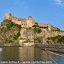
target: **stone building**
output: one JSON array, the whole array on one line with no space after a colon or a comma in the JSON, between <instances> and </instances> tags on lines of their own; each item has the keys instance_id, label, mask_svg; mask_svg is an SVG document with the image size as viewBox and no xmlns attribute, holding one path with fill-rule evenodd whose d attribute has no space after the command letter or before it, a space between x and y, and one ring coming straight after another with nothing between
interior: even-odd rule
<instances>
[{"instance_id":1,"label":"stone building","mask_svg":"<svg viewBox=\"0 0 64 64\"><path fill-rule=\"evenodd\" d=\"M11 13L7 13L6 15L5 13L5 19L11 20L12 22L16 24L21 25L21 27L32 27L35 23L31 15L30 17L29 15L28 19L21 18L17 18L13 16L12 15Z\"/></svg>"},{"instance_id":2,"label":"stone building","mask_svg":"<svg viewBox=\"0 0 64 64\"><path fill-rule=\"evenodd\" d=\"M12 15L11 13L7 13L6 15L5 13L5 19L11 20L12 22L16 24L21 25L21 27L33 27L31 26L35 25L35 23L32 17L33 16L29 16L27 19L23 18L17 18L13 16ZM42 29L42 30L46 31L47 30L51 31L51 25L42 23L38 23L38 24Z\"/></svg>"},{"instance_id":3,"label":"stone building","mask_svg":"<svg viewBox=\"0 0 64 64\"><path fill-rule=\"evenodd\" d=\"M27 27L32 27L35 23L32 18L32 16L29 16L27 20Z\"/></svg>"}]
</instances>

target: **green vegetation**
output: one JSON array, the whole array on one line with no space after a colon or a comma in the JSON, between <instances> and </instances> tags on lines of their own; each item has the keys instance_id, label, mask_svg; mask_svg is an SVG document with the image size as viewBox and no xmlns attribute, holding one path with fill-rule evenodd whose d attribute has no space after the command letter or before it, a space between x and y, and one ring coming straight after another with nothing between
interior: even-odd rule
<instances>
[{"instance_id":1,"label":"green vegetation","mask_svg":"<svg viewBox=\"0 0 64 64\"><path fill-rule=\"evenodd\" d=\"M38 23L35 23L35 25L33 25L34 29L34 32L37 33L41 33L41 29L38 25Z\"/></svg>"},{"instance_id":2,"label":"green vegetation","mask_svg":"<svg viewBox=\"0 0 64 64\"><path fill-rule=\"evenodd\" d=\"M37 22L35 22L35 24L31 27L39 27Z\"/></svg>"},{"instance_id":3,"label":"green vegetation","mask_svg":"<svg viewBox=\"0 0 64 64\"><path fill-rule=\"evenodd\" d=\"M55 27L52 26L52 31L61 31L59 28Z\"/></svg>"},{"instance_id":4,"label":"green vegetation","mask_svg":"<svg viewBox=\"0 0 64 64\"><path fill-rule=\"evenodd\" d=\"M5 42L5 44L12 43L13 43L13 40L8 40L8 38Z\"/></svg>"},{"instance_id":5,"label":"green vegetation","mask_svg":"<svg viewBox=\"0 0 64 64\"><path fill-rule=\"evenodd\" d=\"M1 42L3 42L3 44L16 44L14 45L18 44L18 38L20 35L20 33L21 25L14 24L14 23L10 21L12 20L9 20L5 19L2 23L1 25L2 27L0 29L0 35L1 39L0 37Z\"/></svg>"},{"instance_id":6,"label":"green vegetation","mask_svg":"<svg viewBox=\"0 0 64 64\"><path fill-rule=\"evenodd\" d=\"M18 43L18 42L20 38L23 38L23 39L21 39L22 40L24 39L25 41L24 42L31 42L34 41L34 43L42 43L47 41L48 44L52 43L52 44L56 44L59 43L59 44L64 44L64 36L61 36L61 35L55 36L55 37L48 37L48 38L44 38L46 36L47 31L49 32L48 29L49 26L47 25L47 26L43 26L41 27L39 25L36 21L35 24L32 27L27 28L26 27L24 29L21 29L21 25L19 25L12 22L11 20L7 20L6 18L5 20L2 22L2 24L1 24L1 28L0 28L0 40L1 40L1 42L3 42L3 44L8 44L9 42L10 44L15 44ZM53 34L52 32L57 31L58 32L62 31L59 28L53 27L51 28L52 29L51 33ZM22 37L19 38L20 35L20 28L22 31L21 32L23 34ZM41 29L46 29L46 32L44 30L41 30ZM23 35L25 35L26 36L26 38L23 38L24 36ZM41 33L42 32L42 33ZM41 34L40 33L41 33ZM44 36L45 35L45 36ZM31 40L32 39L32 40Z\"/></svg>"},{"instance_id":7,"label":"green vegetation","mask_svg":"<svg viewBox=\"0 0 64 64\"><path fill-rule=\"evenodd\" d=\"M2 26L6 25L9 30L13 28L14 26L20 29L21 27L21 25L15 24L12 22L10 21L12 20L9 20L5 19L3 23L2 21L1 27Z\"/></svg>"},{"instance_id":8,"label":"green vegetation","mask_svg":"<svg viewBox=\"0 0 64 64\"><path fill-rule=\"evenodd\" d=\"M56 27L57 31L62 31L60 29Z\"/></svg>"},{"instance_id":9,"label":"green vegetation","mask_svg":"<svg viewBox=\"0 0 64 64\"><path fill-rule=\"evenodd\" d=\"M49 37L46 39L50 40L48 42L52 41L50 42L52 42L56 44L57 43L64 44L64 36L59 35L54 37Z\"/></svg>"},{"instance_id":10,"label":"green vegetation","mask_svg":"<svg viewBox=\"0 0 64 64\"><path fill-rule=\"evenodd\" d=\"M34 38L34 43L42 43L42 39L43 39L41 36L39 37Z\"/></svg>"},{"instance_id":11,"label":"green vegetation","mask_svg":"<svg viewBox=\"0 0 64 64\"><path fill-rule=\"evenodd\" d=\"M21 29L21 25L15 24L13 25L16 26L20 29Z\"/></svg>"},{"instance_id":12,"label":"green vegetation","mask_svg":"<svg viewBox=\"0 0 64 64\"><path fill-rule=\"evenodd\" d=\"M18 40L17 39L20 35L20 31L15 35L14 35L13 39L14 37L14 40Z\"/></svg>"},{"instance_id":13,"label":"green vegetation","mask_svg":"<svg viewBox=\"0 0 64 64\"><path fill-rule=\"evenodd\" d=\"M12 28L14 24L10 21L9 21L7 25L7 28L10 29Z\"/></svg>"},{"instance_id":14,"label":"green vegetation","mask_svg":"<svg viewBox=\"0 0 64 64\"><path fill-rule=\"evenodd\" d=\"M35 27L37 28L34 28L34 32L39 33L41 33L41 29L39 27Z\"/></svg>"}]
</instances>

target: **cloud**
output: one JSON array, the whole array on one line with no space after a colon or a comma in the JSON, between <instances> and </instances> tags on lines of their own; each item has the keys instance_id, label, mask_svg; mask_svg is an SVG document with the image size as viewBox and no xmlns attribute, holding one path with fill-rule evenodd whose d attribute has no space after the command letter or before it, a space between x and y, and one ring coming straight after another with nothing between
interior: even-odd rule
<instances>
[{"instance_id":1,"label":"cloud","mask_svg":"<svg viewBox=\"0 0 64 64\"><path fill-rule=\"evenodd\" d=\"M54 1L56 4L64 7L64 0L54 0Z\"/></svg>"}]
</instances>

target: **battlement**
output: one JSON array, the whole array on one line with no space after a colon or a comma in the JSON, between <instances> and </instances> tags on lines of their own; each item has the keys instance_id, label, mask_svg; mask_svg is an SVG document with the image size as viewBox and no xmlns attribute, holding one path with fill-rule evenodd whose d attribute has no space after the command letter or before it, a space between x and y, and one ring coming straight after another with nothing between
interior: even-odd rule
<instances>
[{"instance_id":1,"label":"battlement","mask_svg":"<svg viewBox=\"0 0 64 64\"><path fill-rule=\"evenodd\" d=\"M14 16L13 17L11 13L7 13L6 15L5 13L5 19L11 20L12 22L16 24L21 25L21 27L33 27L31 26L35 25L35 23L32 17L33 16L29 16L29 17L25 19L26 18L18 18ZM47 30L51 31L51 25L42 23L40 24L39 22L38 24L41 28L42 26L42 30L43 28L46 32Z\"/></svg>"},{"instance_id":2,"label":"battlement","mask_svg":"<svg viewBox=\"0 0 64 64\"><path fill-rule=\"evenodd\" d=\"M11 13L7 13L7 15L6 13L4 18L10 20L14 23L22 26L23 27L32 27L35 23L32 17L33 16L29 16L27 19L23 18L19 18L12 16L12 14Z\"/></svg>"}]
</instances>

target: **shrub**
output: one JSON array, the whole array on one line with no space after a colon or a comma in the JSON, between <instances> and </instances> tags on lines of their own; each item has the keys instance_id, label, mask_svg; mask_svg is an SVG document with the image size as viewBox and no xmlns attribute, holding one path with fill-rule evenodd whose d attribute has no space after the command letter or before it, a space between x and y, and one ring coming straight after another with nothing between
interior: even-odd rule
<instances>
[{"instance_id":1,"label":"shrub","mask_svg":"<svg viewBox=\"0 0 64 64\"><path fill-rule=\"evenodd\" d=\"M21 25L16 24L13 26L17 26L20 30L21 29Z\"/></svg>"},{"instance_id":2,"label":"shrub","mask_svg":"<svg viewBox=\"0 0 64 64\"><path fill-rule=\"evenodd\" d=\"M64 43L64 36L58 35L59 36L52 37L48 37L47 39L52 41L56 43Z\"/></svg>"},{"instance_id":3,"label":"shrub","mask_svg":"<svg viewBox=\"0 0 64 64\"><path fill-rule=\"evenodd\" d=\"M41 29L39 27L35 27L37 28L34 28L34 32L39 33L41 33Z\"/></svg>"},{"instance_id":4,"label":"shrub","mask_svg":"<svg viewBox=\"0 0 64 64\"><path fill-rule=\"evenodd\" d=\"M42 38L40 37L38 37L34 39L34 43L42 43Z\"/></svg>"},{"instance_id":5,"label":"shrub","mask_svg":"<svg viewBox=\"0 0 64 64\"><path fill-rule=\"evenodd\" d=\"M18 40L17 39L20 35L20 31L15 35L14 35L13 39L14 37L14 40Z\"/></svg>"},{"instance_id":6,"label":"shrub","mask_svg":"<svg viewBox=\"0 0 64 64\"><path fill-rule=\"evenodd\" d=\"M10 21L9 21L7 25L7 28L10 29L12 28L14 24Z\"/></svg>"}]
</instances>

